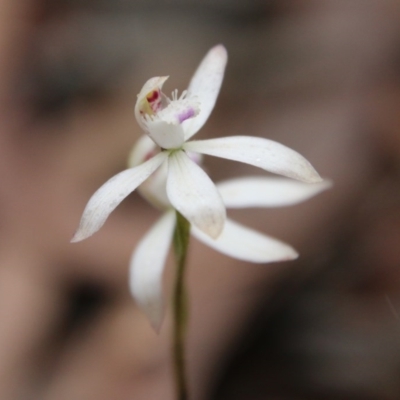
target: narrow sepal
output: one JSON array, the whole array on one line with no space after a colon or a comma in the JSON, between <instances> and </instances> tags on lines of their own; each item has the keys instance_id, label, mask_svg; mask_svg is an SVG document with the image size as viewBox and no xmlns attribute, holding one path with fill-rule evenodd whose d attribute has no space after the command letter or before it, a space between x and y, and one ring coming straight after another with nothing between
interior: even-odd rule
<instances>
[{"instance_id":1,"label":"narrow sepal","mask_svg":"<svg viewBox=\"0 0 400 400\"><path fill-rule=\"evenodd\" d=\"M185 139L188 139L200 130L209 117L215 105L220 89L223 80L225 68L227 63L227 51L223 45L218 45L209 50L193 76L188 88L188 96L195 96L198 100L200 104L200 112L195 118L185 121L183 125L185 132Z\"/></svg>"},{"instance_id":2,"label":"narrow sepal","mask_svg":"<svg viewBox=\"0 0 400 400\"><path fill-rule=\"evenodd\" d=\"M172 241L173 230L175 225L175 212L171 210L164 214L160 220L150 229L138 244L132 256L130 264L130 276L129 283L131 292L137 304L149 319L152 326L158 333L162 323L165 311L165 301L164 301L162 280L165 263L169 248Z\"/></svg>"},{"instance_id":3,"label":"narrow sepal","mask_svg":"<svg viewBox=\"0 0 400 400\"><path fill-rule=\"evenodd\" d=\"M112 211L133 191L144 181L166 160L167 154L162 152L152 158L139 166L122 171L110 179L94 193L87 204L82 216L79 227L71 242L77 242L83 240L92 235L101 228Z\"/></svg>"},{"instance_id":4,"label":"narrow sepal","mask_svg":"<svg viewBox=\"0 0 400 400\"><path fill-rule=\"evenodd\" d=\"M323 180L309 162L301 155L295 151L277 142L263 138L246 136L233 136L206 140L186 142L183 148L186 150L214 156L245 163L258 167L271 172L309 183L321 182Z\"/></svg>"},{"instance_id":5,"label":"narrow sepal","mask_svg":"<svg viewBox=\"0 0 400 400\"><path fill-rule=\"evenodd\" d=\"M294 205L304 201L331 187L332 183L329 181L325 181L318 183L305 183L284 178L272 177L251 176L249 177L243 177L220 182L216 185L223 199L226 208L268 207L277 207Z\"/></svg>"},{"instance_id":6,"label":"narrow sepal","mask_svg":"<svg viewBox=\"0 0 400 400\"><path fill-rule=\"evenodd\" d=\"M297 258L298 254L291 246L271 237L241 225L231 220L227 219L225 223L224 229L221 234L217 239L213 239L206 235L197 228L192 226L192 234L199 240L207 245L224 254L240 260L256 263L265 263L291 260Z\"/></svg>"}]
</instances>

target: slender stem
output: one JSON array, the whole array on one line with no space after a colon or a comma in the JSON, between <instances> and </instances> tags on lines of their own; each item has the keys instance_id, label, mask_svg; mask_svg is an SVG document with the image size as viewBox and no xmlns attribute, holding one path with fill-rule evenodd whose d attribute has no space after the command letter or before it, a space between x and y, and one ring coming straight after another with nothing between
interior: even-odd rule
<instances>
[{"instance_id":1,"label":"slender stem","mask_svg":"<svg viewBox=\"0 0 400 400\"><path fill-rule=\"evenodd\" d=\"M185 341L188 312L187 307L187 300L185 286L185 275L186 259L189 242L190 232L190 224L178 211L176 212L177 220L174 236L174 247L177 265L173 298L173 315L174 319L173 334L173 353L177 393L177 400L188 400L188 392L186 376L185 359Z\"/></svg>"}]
</instances>

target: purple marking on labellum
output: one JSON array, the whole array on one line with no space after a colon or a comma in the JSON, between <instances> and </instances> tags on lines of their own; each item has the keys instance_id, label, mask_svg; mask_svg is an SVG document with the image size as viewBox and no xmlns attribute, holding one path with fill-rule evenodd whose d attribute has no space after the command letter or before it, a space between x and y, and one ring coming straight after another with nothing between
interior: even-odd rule
<instances>
[{"instance_id":1,"label":"purple marking on labellum","mask_svg":"<svg viewBox=\"0 0 400 400\"><path fill-rule=\"evenodd\" d=\"M180 123L184 122L186 120L195 116L195 111L194 109L190 107L181 113L176 115L176 117Z\"/></svg>"}]
</instances>

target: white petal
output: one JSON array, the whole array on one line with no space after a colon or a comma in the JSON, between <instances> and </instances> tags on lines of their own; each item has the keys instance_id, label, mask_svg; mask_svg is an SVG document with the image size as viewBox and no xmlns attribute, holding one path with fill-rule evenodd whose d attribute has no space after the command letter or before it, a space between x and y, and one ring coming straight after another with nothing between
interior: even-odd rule
<instances>
[{"instance_id":1,"label":"white petal","mask_svg":"<svg viewBox=\"0 0 400 400\"><path fill-rule=\"evenodd\" d=\"M182 125L178 123L171 123L157 119L152 120L148 119L146 122L147 131L151 139L162 148L167 149L180 148L184 142L184 131Z\"/></svg>"},{"instance_id":2,"label":"white petal","mask_svg":"<svg viewBox=\"0 0 400 400\"><path fill-rule=\"evenodd\" d=\"M195 227L192 227L191 233L198 239L207 245L222 253L237 259L257 263L262 263L291 260L297 258L298 254L292 247L282 242L256 231L243 226L231 220L227 219L222 233L217 239L213 239L206 235Z\"/></svg>"},{"instance_id":3,"label":"white petal","mask_svg":"<svg viewBox=\"0 0 400 400\"><path fill-rule=\"evenodd\" d=\"M312 166L303 156L291 149L277 142L263 138L244 136L222 137L221 138L189 142L184 145L185 150L191 151L246 163L274 173L280 174L288 177L309 183L321 182L322 178L318 174Z\"/></svg>"},{"instance_id":4,"label":"white petal","mask_svg":"<svg viewBox=\"0 0 400 400\"><path fill-rule=\"evenodd\" d=\"M246 177L228 180L220 183L216 185L223 199L225 206L233 208L258 207L276 207L293 205L302 202L331 187L332 183L329 181L324 181L319 183L309 184L283 178L267 177L255 177Z\"/></svg>"},{"instance_id":5,"label":"white petal","mask_svg":"<svg viewBox=\"0 0 400 400\"><path fill-rule=\"evenodd\" d=\"M82 216L79 227L71 242L77 242L87 238L100 229L112 211L119 205L121 201L140 185L146 179L160 166L167 156L167 152L162 152L152 158L139 166L121 172L110 179L94 193L87 204Z\"/></svg>"},{"instance_id":6,"label":"white petal","mask_svg":"<svg viewBox=\"0 0 400 400\"><path fill-rule=\"evenodd\" d=\"M130 264L130 276L129 283L131 292L141 310L147 315L153 328L158 332L161 326L164 314L164 306L162 278L165 262L172 239L173 230L175 225L175 212L171 210L163 215L163 217L150 229L139 243L132 256Z\"/></svg>"},{"instance_id":7,"label":"white petal","mask_svg":"<svg viewBox=\"0 0 400 400\"><path fill-rule=\"evenodd\" d=\"M214 184L203 170L196 164L182 151L177 151L172 153L169 159L169 168L167 182L167 194L172 205L193 224L208 235L215 238L221 233L226 217L226 211L221 198Z\"/></svg>"},{"instance_id":8,"label":"white petal","mask_svg":"<svg viewBox=\"0 0 400 400\"><path fill-rule=\"evenodd\" d=\"M200 112L198 116L192 119L183 122L186 140L198 132L207 120L213 109L220 90L227 61L227 51L223 45L217 45L210 50L202 61L191 80L188 89L188 96L196 96L200 103Z\"/></svg>"}]
</instances>

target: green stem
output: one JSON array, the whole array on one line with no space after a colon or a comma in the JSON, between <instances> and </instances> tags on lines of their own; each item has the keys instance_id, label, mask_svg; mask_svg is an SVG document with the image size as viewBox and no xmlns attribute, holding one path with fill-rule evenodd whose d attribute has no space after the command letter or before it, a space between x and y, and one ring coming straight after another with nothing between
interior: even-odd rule
<instances>
[{"instance_id":1,"label":"green stem","mask_svg":"<svg viewBox=\"0 0 400 400\"><path fill-rule=\"evenodd\" d=\"M187 305L187 300L185 286L185 274L186 260L190 234L190 224L177 210L176 214L177 220L174 236L174 247L177 265L173 298L173 355L176 381L177 395L177 400L188 400L188 395L185 362L185 342L187 319L188 314Z\"/></svg>"}]
</instances>

